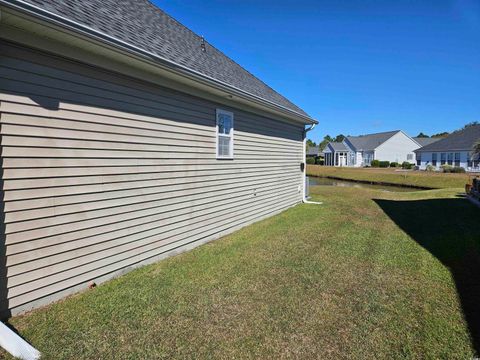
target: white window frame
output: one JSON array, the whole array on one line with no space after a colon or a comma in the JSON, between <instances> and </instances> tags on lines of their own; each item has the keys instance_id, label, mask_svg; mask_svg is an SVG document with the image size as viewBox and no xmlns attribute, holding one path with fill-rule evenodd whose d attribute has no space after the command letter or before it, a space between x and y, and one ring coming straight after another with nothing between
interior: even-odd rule
<instances>
[{"instance_id":1,"label":"white window frame","mask_svg":"<svg viewBox=\"0 0 480 360\"><path fill-rule=\"evenodd\" d=\"M234 116L233 112L228 111L221 109L216 109L216 127L215 125L216 131L216 158L219 159L233 159L234 157ZM220 134L219 131L219 125L218 123L219 115L226 115L231 117L232 123L231 129L230 131L230 135ZM230 138L230 155L227 156L219 154L219 137L223 137Z\"/></svg>"}]
</instances>

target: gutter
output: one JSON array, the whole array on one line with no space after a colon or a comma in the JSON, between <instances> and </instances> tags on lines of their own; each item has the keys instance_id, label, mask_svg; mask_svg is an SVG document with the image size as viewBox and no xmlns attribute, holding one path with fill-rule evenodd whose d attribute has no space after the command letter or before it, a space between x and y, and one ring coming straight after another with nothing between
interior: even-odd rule
<instances>
[{"instance_id":1,"label":"gutter","mask_svg":"<svg viewBox=\"0 0 480 360\"><path fill-rule=\"evenodd\" d=\"M301 121L305 124L317 124L318 121L296 111L262 98L258 96L216 79L156 54L142 49L85 25L79 23L56 14L21 0L0 0L0 4L12 9L74 32L112 47L118 50L134 55L143 59L153 61L161 67L175 73L212 87L237 96L244 99L280 112Z\"/></svg>"},{"instance_id":2,"label":"gutter","mask_svg":"<svg viewBox=\"0 0 480 360\"><path fill-rule=\"evenodd\" d=\"M305 165L303 173L303 179L304 189L302 197L302 202L308 204L315 204L319 205L323 204L322 202L318 202L310 201L307 199L306 190L306 183L307 179L306 174L306 147L307 133L315 128L316 124L314 122L310 127L304 130L303 149L303 160Z\"/></svg>"}]
</instances>

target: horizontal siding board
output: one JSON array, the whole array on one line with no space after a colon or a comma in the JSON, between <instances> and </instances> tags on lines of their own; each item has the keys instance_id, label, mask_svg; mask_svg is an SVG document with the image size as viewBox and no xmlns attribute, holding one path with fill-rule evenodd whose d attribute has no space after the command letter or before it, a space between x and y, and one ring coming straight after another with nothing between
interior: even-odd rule
<instances>
[{"instance_id":1,"label":"horizontal siding board","mask_svg":"<svg viewBox=\"0 0 480 360\"><path fill-rule=\"evenodd\" d=\"M216 181L227 180L231 181L232 173L220 174L222 173L205 173L199 172L191 174L187 172L183 173L176 173L150 174L142 179L139 176L130 178L126 177L93 177L88 181L81 183L69 182L67 186L62 186L57 182L47 179L48 181L37 180L29 184L25 183L25 189L19 188L11 189L4 194L4 200L5 202L18 200L55 197L70 195L96 193L129 189L144 188L148 188L179 183L179 174L183 180L183 184L195 182L202 183ZM244 172L236 174L235 180L244 179L278 179L279 177L288 175L288 171L280 170L282 171L272 171L266 174L258 174L258 172ZM10 181L9 184L17 182L20 180ZM70 180L75 180L79 178L73 178ZM42 189L41 193L38 188Z\"/></svg>"},{"instance_id":2,"label":"horizontal siding board","mask_svg":"<svg viewBox=\"0 0 480 360\"><path fill-rule=\"evenodd\" d=\"M13 196L5 194L7 200L11 199L16 201L17 197L13 194L20 193L24 190L36 189L35 194L32 198L38 197L39 198L52 196L38 191L40 188L47 191L55 191L55 188L70 188L72 193L76 193L78 188L82 186L111 184L134 183L142 181L169 179L183 179L188 182L192 178L198 177L200 181L206 181L211 178L221 178L235 176L235 177L262 176L273 176L280 175L292 170L297 170L297 166L270 169L268 174L260 173L254 168L245 169L241 168L233 169L207 170L200 169L187 171L143 172L129 174L81 176L81 177L55 177L20 179L4 179L4 190L12 190L7 192ZM68 190L65 194L69 193Z\"/></svg>"},{"instance_id":3,"label":"horizontal siding board","mask_svg":"<svg viewBox=\"0 0 480 360\"><path fill-rule=\"evenodd\" d=\"M5 245L9 306L15 308L76 289L89 281L106 277L169 252L206 241L294 205L300 201L303 177L300 169L303 153L303 127L278 119L273 119L208 101L124 76L9 44L0 41L0 122L4 199ZM219 107L233 112L235 116L234 160L216 160L215 111Z\"/></svg>"},{"instance_id":4,"label":"horizontal siding board","mask_svg":"<svg viewBox=\"0 0 480 360\"><path fill-rule=\"evenodd\" d=\"M225 198L222 194L216 195L206 194L197 194L191 196L182 203L172 201L163 203L141 204L137 204L130 209L126 208L116 213L111 213L107 210L103 214L98 214L101 218L88 219L77 223L73 231L71 226L56 226L44 229L37 229L7 236L7 255L24 253L33 249L40 249L46 247L53 247L60 249L59 245L69 243L84 244L94 243L98 236L106 234L101 241L113 236L114 231L125 229L131 229L132 233L137 228L144 225L153 226L158 220L162 220L166 215L169 210L173 211L186 212L191 208L208 204L211 206L217 202L222 202ZM252 190L240 191L236 195L231 197L233 201L240 201L252 198ZM278 192L284 189L278 188ZM259 194L259 197L267 195ZM174 218L171 222L175 222Z\"/></svg>"},{"instance_id":5,"label":"horizontal siding board","mask_svg":"<svg viewBox=\"0 0 480 360\"><path fill-rule=\"evenodd\" d=\"M175 127L175 121L162 118L147 117L129 113L118 113L114 110L104 111L103 115L98 115L94 112L86 114L85 110L94 111L84 106L65 103L58 103L59 109L54 112L50 109L40 108L32 101L31 106L21 103L6 101L5 96L0 90L0 98L4 115L8 114L27 117L25 121L41 126L50 118L49 126L65 129L71 128L90 131L92 124L97 124L95 131L110 133L129 133L148 136L158 136L158 131L166 131L183 134L189 131L195 131L196 136L203 135L211 137L215 122L213 113L211 119L203 124L190 124L182 123ZM302 130L284 132L278 129L270 130L261 122L255 122L247 128L243 125L246 131L236 125L241 122L242 116L235 114L236 124L235 135L241 139L251 140L260 140L269 144L283 144L287 146L298 145L298 141L280 136L285 133L296 134L296 138L301 136ZM71 109L76 111L66 111L62 109Z\"/></svg>"},{"instance_id":6,"label":"horizontal siding board","mask_svg":"<svg viewBox=\"0 0 480 360\"><path fill-rule=\"evenodd\" d=\"M163 172L196 171L219 171L217 172L245 169L251 171L256 170L261 172L282 169L286 170L295 168L299 169L298 163L280 164L266 164L252 163L244 164L240 167L230 161L225 160L215 164L207 164L159 166L142 167L138 166L96 167L76 167L36 168L33 172L31 168L4 168L4 179L29 179L53 177L73 177L99 175L106 176L114 175L137 174L147 174Z\"/></svg>"},{"instance_id":7,"label":"horizontal siding board","mask_svg":"<svg viewBox=\"0 0 480 360\"><path fill-rule=\"evenodd\" d=\"M143 193L142 189L138 189L138 195L132 195L130 190L126 191L128 195L117 194L119 192L112 192L115 197L111 196L109 198L103 197L104 193L98 193L90 194L89 201L78 201L75 203L69 203L70 199L59 198L55 198L52 202L46 199L46 201L54 204L48 208L44 208L11 212L5 214L6 233L28 230L32 227L45 227L44 223L52 225L60 224L64 221L64 216L69 215L66 222L74 221L85 218L85 213L94 210L122 206L129 206L141 202L149 202L143 200L147 198L152 199L164 196L163 194L176 197L182 197L189 193L194 193L199 191L212 192L232 189L232 187L239 190L246 189L270 189L271 180L259 181L252 184L250 180L242 182L222 185L206 186L195 184L195 187L183 188L178 189L177 185L170 186L173 189L160 189L154 188L148 193ZM276 186L284 185L282 183L297 183L299 179L296 175L276 182ZM65 204L57 204L60 199L64 200Z\"/></svg>"},{"instance_id":8,"label":"horizontal siding board","mask_svg":"<svg viewBox=\"0 0 480 360\"><path fill-rule=\"evenodd\" d=\"M30 199L26 200L5 201L4 205L6 213L34 209L43 208L53 206L57 207L58 213L62 213L61 207L84 203L107 201L113 200L121 198L126 199L133 199L140 196L147 197L150 201L162 194L169 193L176 196L181 196L200 191L205 192L228 190L234 186L239 189L243 187L247 187L252 188L263 184L270 185L273 179L265 178L253 181L250 179L230 179L218 180L221 182L211 181L206 183L200 182L176 182L172 184L165 184L162 186L144 187L136 188L134 187L125 189L117 188L97 193L90 193L74 194L54 197ZM274 178L276 182L296 178L297 174L286 174L278 178ZM136 201L140 202L140 198Z\"/></svg>"},{"instance_id":9,"label":"horizontal siding board","mask_svg":"<svg viewBox=\"0 0 480 360\"><path fill-rule=\"evenodd\" d=\"M7 266L17 265L36 260L41 261L46 258L78 249L87 248L97 244L102 244L129 235L139 234L159 228L165 229L166 226L181 226L182 221L193 221L195 217L209 213L215 213L223 209L229 208L280 196L293 196L297 193L285 186L272 193L265 193L259 194L252 200L251 196L239 195L230 199L225 197L205 198L182 203L168 203L161 207L153 207L139 211L121 214L115 219L113 215L106 219L106 222L95 228L87 228L85 232L74 233L66 239L58 236L35 241L34 250L30 249L32 242L25 242L7 246ZM234 206L231 201L235 201Z\"/></svg>"},{"instance_id":10,"label":"horizontal siding board","mask_svg":"<svg viewBox=\"0 0 480 360\"><path fill-rule=\"evenodd\" d=\"M260 219L270 214L274 214L293 205L288 203L286 204L276 204L260 211L248 211L249 216L240 217L221 226L215 226L213 228L198 228L190 237L190 234L182 234L182 240L177 240L177 236L169 238L168 243L153 244L142 252L135 251L131 257L108 266L97 264L100 268L96 271L88 272L36 290L30 290L23 294L15 296L13 291L8 292L10 307L17 307L74 286L91 281L106 274L115 272L115 271L133 266L138 263L159 255L172 249L177 249L190 243L204 239L215 238L216 234L230 229L234 229L244 224L248 224L255 220Z\"/></svg>"},{"instance_id":11,"label":"horizontal siding board","mask_svg":"<svg viewBox=\"0 0 480 360\"><path fill-rule=\"evenodd\" d=\"M163 240L150 239L151 242L141 248L141 252L137 249L130 250L125 253L120 253L92 264L88 264L83 269L79 267L75 271L71 271L67 274L53 275L57 277L49 280L42 285L41 280L38 285L29 283L25 286L22 285L8 289L8 295L12 300L21 295L32 296L46 296L52 292L61 290L65 287L69 287L74 286L80 282L86 281L104 274L156 255L161 251L166 251L165 247L170 246L177 247L189 242L213 235L217 232L236 225L242 222L246 222L260 216L264 213L287 207L289 203L284 201L276 204L275 208L267 207L260 210L253 209L237 213L236 220L229 220L219 226L217 223L205 225L188 232L177 235L170 236ZM67 278L65 279L66 276L72 276ZM30 301L34 299L27 299Z\"/></svg>"},{"instance_id":12,"label":"horizontal siding board","mask_svg":"<svg viewBox=\"0 0 480 360\"><path fill-rule=\"evenodd\" d=\"M218 214L230 218L240 210L246 210L250 207L254 208L255 205L263 205L278 201L280 195L284 200L293 197L292 193L287 191L256 199L255 202L249 201L238 202L238 205L225 204L218 206L214 209L208 208L193 219L186 214L178 218L177 221L168 223L168 221L160 222L142 230L135 227L136 233L121 237L115 237L110 240L94 244L90 243L86 246L59 253L56 248L54 253L48 252L49 256L42 257L49 249L44 249L43 253L39 252L38 257L29 262L24 262L16 266L7 263L7 273L10 280L9 285L14 286L44 277L45 273L52 274L59 273L68 269L112 255L119 251L119 247L132 248L142 246L141 239L144 239L146 244L153 237L163 233L166 238L172 236L166 232L176 230L180 231L195 223L204 225L216 222L220 223L222 217Z\"/></svg>"},{"instance_id":13,"label":"horizontal siding board","mask_svg":"<svg viewBox=\"0 0 480 360\"><path fill-rule=\"evenodd\" d=\"M51 57L41 53L23 49L18 47L8 46L9 47L1 47L5 55L2 59L2 64L19 69L45 74L50 74L54 77L63 76L74 76L73 81L112 90L121 89L126 90L122 84L127 85L127 90L133 87L143 93L146 97L151 96L156 97L161 96L169 99L172 101L180 101L201 107L206 105L203 100L190 95L179 92L175 90L157 86L152 86L142 81L138 81L130 77L121 74L90 67L82 66L81 74L78 73L78 63L61 58Z\"/></svg>"},{"instance_id":14,"label":"horizontal siding board","mask_svg":"<svg viewBox=\"0 0 480 360\"><path fill-rule=\"evenodd\" d=\"M255 209L244 211L232 220L230 219L220 224L215 223L193 229L186 232L182 229L180 234L171 236L163 240L149 239L153 241L148 245L143 247L141 252L137 249L133 250L126 254L121 253L116 255L114 259L110 258L96 263L92 272L82 273L76 272L74 277L62 280L58 283L54 283L38 289L27 289L25 292L21 289L12 288L8 290L9 297L13 300L19 295L25 294L29 297L34 296L45 296L53 292L61 290L65 286L69 287L113 271L156 255L166 250L167 245L174 247L178 247L184 244L214 235L218 232L235 226L243 222L248 222L260 217L265 213L272 212L293 205L287 199L283 202L275 202L273 206L268 206L259 210ZM30 298L29 301L34 300Z\"/></svg>"},{"instance_id":15,"label":"horizontal siding board","mask_svg":"<svg viewBox=\"0 0 480 360\"><path fill-rule=\"evenodd\" d=\"M22 71L27 72L26 79L31 80L33 76L38 76L39 72L50 79L46 82L39 78L39 83L46 84L49 82L55 86L61 82L65 83L65 89L72 89L72 84L78 84L86 88L88 93L91 93L91 87L100 91L106 91L105 95L111 98L113 94L132 96L141 101L148 99L157 104L173 105L175 108L187 106L189 109L193 109L198 112L205 112L207 115L212 113L204 110L208 108L205 103L197 102L190 96L181 95L177 93L172 96L171 90L168 97L166 89L162 89L162 96L159 96L159 90L157 87L155 92L150 88L137 84L137 88L132 88L132 83L128 80L128 86L124 86L110 82L106 82L92 77L81 76L71 71L64 71L22 61L22 60L5 57L5 60L1 63L8 68L8 74L12 75L12 71ZM271 130L276 129L276 123L270 119L263 118L264 122L268 122L271 126ZM299 130L294 125L284 125L290 127L295 131ZM184 101L178 99L183 97Z\"/></svg>"}]
</instances>

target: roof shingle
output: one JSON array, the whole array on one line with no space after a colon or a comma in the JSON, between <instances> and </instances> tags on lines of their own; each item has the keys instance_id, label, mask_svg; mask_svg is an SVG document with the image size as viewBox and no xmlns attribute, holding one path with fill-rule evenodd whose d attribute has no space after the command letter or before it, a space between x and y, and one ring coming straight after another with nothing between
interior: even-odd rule
<instances>
[{"instance_id":1,"label":"roof shingle","mask_svg":"<svg viewBox=\"0 0 480 360\"><path fill-rule=\"evenodd\" d=\"M401 130L397 130L395 131L385 132L365 135L357 136L348 136L347 138L350 143L354 146L357 151L372 151L389 139Z\"/></svg>"},{"instance_id":2,"label":"roof shingle","mask_svg":"<svg viewBox=\"0 0 480 360\"><path fill-rule=\"evenodd\" d=\"M441 138L431 138L417 137L412 138L422 147L433 143L437 141L441 140Z\"/></svg>"},{"instance_id":3,"label":"roof shingle","mask_svg":"<svg viewBox=\"0 0 480 360\"><path fill-rule=\"evenodd\" d=\"M347 149L343 142L330 142L328 145L335 151L347 151Z\"/></svg>"},{"instance_id":4,"label":"roof shingle","mask_svg":"<svg viewBox=\"0 0 480 360\"><path fill-rule=\"evenodd\" d=\"M416 150L417 151L471 151L475 143L480 140L480 125L473 125L461 130L454 132L445 138Z\"/></svg>"},{"instance_id":5,"label":"roof shingle","mask_svg":"<svg viewBox=\"0 0 480 360\"><path fill-rule=\"evenodd\" d=\"M183 66L214 79L308 117L304 111L257 78L213 46L205 41L205 51L202 51L202 37L196 34L147 0L24 0L28 3L62 17L93 29Z\"/></svg>"}]
</instances>

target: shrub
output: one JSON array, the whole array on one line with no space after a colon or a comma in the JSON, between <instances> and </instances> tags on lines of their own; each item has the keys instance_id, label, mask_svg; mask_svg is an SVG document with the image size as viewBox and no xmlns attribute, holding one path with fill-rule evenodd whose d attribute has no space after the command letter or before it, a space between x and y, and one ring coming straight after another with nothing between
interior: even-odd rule
<instances>
[{"instance_id":1,"label":"shrub","mask_svg":"<svg viewBox=\"0 0 480 360\"><path fill-rule=\"evenodd\" d=\"M380 161L378 160L372 160L370 165L372 166L370 167L380 167Z\"/></svg>"},{"instance_id":2,"label":"shrub","mask_svg":"<svg viewBox=\"0 0 480 360\"><path fill-rule=\"evenodd\" d=\"M480 178L474 178L472 182L473 189L477 192L480 192Z\"/></svg>"},{"instance_id":3,"label":"shrub","mask_svg":"<svg viewBox=\"0 0 480 360\"><path fill-rule=\"evenodd\" d=\"M441 165L441 168L444 173L448 173L452 172L453 167L452 166L448 164L443 164L445 165Z\"/></svg>"},{"instance_id":4,"label":"shrub","mask_svg":"<svg viewBox=\"0 0 480 360\"><path fill-rule=\"evenodd\" d=\"M324 160L319 157L318 156L315 160L315 164L320 165L324 165Z\"/></svg>"},{"instance_id":5,"label":"shrub","mask_svg":"<svg viewBox=\"0 0 480 360\"><path fill-rule=\"evenodd\" d=\"M453 167L451 170L452 173L465 173L466 171L463 167L455 166L457 167Z\"/></svg>"},{"instance_id":6,"label":"shrub","mask_svg":"<svg viewBox=\"0 0 480 360\"><path fill-rule=\"evenodd\" d=\"M405 169L412 169L414 165L415 164L410 163L406 161L405 160L402 164L402 168Z\"/></svg>"},{"instance_id":7,"label":"shrub","mask_svg":"<svg viewBox=\"0 0 480 360\"><path fill-rule=\"evenodd\" d=\"M399 167L399 163L397 162L391 162L390 165L390 167L396 167L394 168Z\"/></svg>"},{"instance_id":8,"label":"shrub","mask_svg":"<svg viewBox=\"0 0 480 360\"><path fill-rule=\"evenodd\" d=\"M311 157L307 157L306 162L308 164L315 164L315 158Z\"/></svg>"},{"instance_id":9,"label":"shrub","mask_svg":"<svg viewBox=\"0 0 480 360\"><path fill-rule=\"evenodd\" d=\"M426 167L426 171L431 172L436 171L436 167L432 165L427 165Z\"/></svg>"},{"instance_id":10,"label":"shrub","mask_svg":"<svg viewBox=\"0 0 480 360\"><path fill-rule=\"evenodd\" d=\"M388 168L390 166L390 162L388 161L380 161L379 163L379 167L382 168Z\"/></svg>"}]
</instances>

